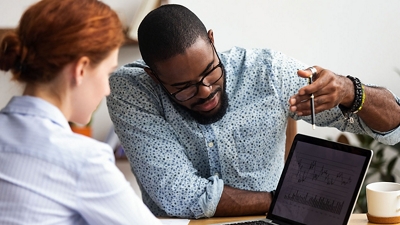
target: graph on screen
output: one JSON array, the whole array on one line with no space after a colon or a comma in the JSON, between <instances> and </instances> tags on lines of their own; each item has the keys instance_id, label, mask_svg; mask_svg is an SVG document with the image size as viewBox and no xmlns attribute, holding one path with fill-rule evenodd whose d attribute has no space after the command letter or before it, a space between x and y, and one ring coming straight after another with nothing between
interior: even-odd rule
<instances>
[{"instance_id":1,"label":"graph on screen","mask_svg":"<svg viewBox=\"0 0 400 225\"><path fill-rule=\"evenodd\" d=\"M293 202L301 204L321 210L332 213L341 215L340 214L344 205L344 201L340 201L316 195L312 195L309 193L299 193L299 190L295 191L297 192L287 194L283 197L286 199Z\"/></svg>"},{"instance_id":2,"label":"graph on screen","mask_svg":"<svg viewBox=\"0 0 400 225\"><path fill-rule=\"evenodd\" d=\"M298 169L294 175L297 179L299 183L311 181L317 181L322 182L328 185L340 185L345 186L352 182L352 173L354 165L338 165L338 162L334 162L320 159L314 159L310 160L313 156L308 155L304 158L300 158L298 162ZM330 164L334 163L336 166L330 168ZM343 168L337 168L341 166Z\"/></svg>"}]
</instances>

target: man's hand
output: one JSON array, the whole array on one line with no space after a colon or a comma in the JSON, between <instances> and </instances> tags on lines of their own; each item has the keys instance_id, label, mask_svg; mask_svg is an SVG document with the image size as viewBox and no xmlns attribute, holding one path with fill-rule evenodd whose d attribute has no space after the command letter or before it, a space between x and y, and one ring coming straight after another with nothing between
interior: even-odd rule
<instances>
[{"instance_id":1,"label":"man's hand","mask_svg":"<svg viewBox=\"0 0 400 225\"><path fill-rule=\"evenodd\" d=\"M289 99L290 111L295 112L300 116L306 116L311 114L310 95L314 93L314 100L315 112L317 113L330 109L339 105L339 104L347 108L351 108L355 97L355 88L353 83L349 78L336 74L331 71L322 68L318 66L313 66L317 69L317 74L313 76L313 83L302 88L293 96ZM363 122L376 131L386 132L398 127L400 124L400 107L392 93L385 88L379 87L374 87L364 86L365 100L361 110L357 114L363 121ZM308 68L297 72L300 77L309 78L312 73Z\"/></svg>"},{"instance_id":2,"label":"man's hand","mask_svg":"<svg viewBox=\"0 0 400 225\"><path fill-rule=\"evenodd\" d=\"M343 76L337 75L331 71L322 68L318 66L313 66L317 71L316 75L313 76L313 83L300 89L296 95L292 96L289 100L290 106L290 110L300 116L306 116L311 114L310 101L309 101L311 94L314 94L314 102L315 112L318 113L332 108L340 104L346 107L350 107L354 98L354 87L351 80ZM297 74L305 79L310 77L312 73L308 68L304 70L298 70Z\"/></svg>"}]
</instances>

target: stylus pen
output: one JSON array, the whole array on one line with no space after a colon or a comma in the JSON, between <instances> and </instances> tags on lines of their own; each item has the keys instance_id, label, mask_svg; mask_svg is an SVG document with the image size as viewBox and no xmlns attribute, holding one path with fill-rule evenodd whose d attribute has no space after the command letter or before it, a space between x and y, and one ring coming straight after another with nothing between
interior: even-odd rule
<instances>
[{"instance_id":1,"label":"stylus pen","mask_svg":"<svg viewBox=\"0 0 400 225\"><path fill-rule=\"evenodd\" d=\"M310 102L311 110L311 120L312 128L315 129L315 114L314 99L314 94L311 94ZM312 74L309 78L309 84L312 84L313 80L312 82Z\"/></svg>"}]
</instances>

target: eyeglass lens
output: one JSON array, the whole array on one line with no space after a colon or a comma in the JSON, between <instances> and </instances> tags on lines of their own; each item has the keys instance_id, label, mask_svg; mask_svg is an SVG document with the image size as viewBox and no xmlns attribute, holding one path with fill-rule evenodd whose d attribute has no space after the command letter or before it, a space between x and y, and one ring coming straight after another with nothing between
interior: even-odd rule
<instances>
[{"instance_id":1,"label":"eyeglass lens","mask_svg":"<svg viewBox=\"0 0 400 225\"><path fill-rule=\"evenodd\" d=\"M209 87L219 81L223 74L222 64L220 63L211 70L208 74L203 77L201 81L195 84L193 84L186 88L179 91L174 94L176 99L179 101L184 101L188 100L196 95L198 91L199 85L203 85L204 86ZM216 68L221 68L221 70L220 70Z\"/></svg>"}]
</instances>

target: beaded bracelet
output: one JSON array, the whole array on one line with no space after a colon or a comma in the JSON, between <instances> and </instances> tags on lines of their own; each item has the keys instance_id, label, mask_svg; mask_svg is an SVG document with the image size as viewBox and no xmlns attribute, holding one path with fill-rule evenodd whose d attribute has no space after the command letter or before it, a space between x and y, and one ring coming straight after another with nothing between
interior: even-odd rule
<instances>
[{"instance_id":1,"label":"beaded bracelet","mask_svg":"<svg viewBox=\"0 0 400 225\"><path fill-rule=\"evenodd\" d=\"M366 96L365 92L364 85L362 85L362 99L361 104L356 111L352 112L354 113L358 113L362 108L365 101Z\"/></svg>"},{"instance_id":2,"label":"beaded bracelet","mask_svg":"<svg viewBox=\"0 0 400 225\"><path fill-rule=\"evenodd\" d=\"M339 105L339 107L342 111L345 114L352 113L356 113L361 110L365 101L366 96L365 95L364 87L358 78L353 77L349 75L346 77L348 78L352 81L354 85L355 95L352 105L350 108L345 107L341 105Z\"/></svg>"}]
</instances>

